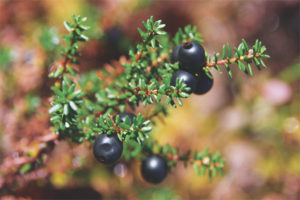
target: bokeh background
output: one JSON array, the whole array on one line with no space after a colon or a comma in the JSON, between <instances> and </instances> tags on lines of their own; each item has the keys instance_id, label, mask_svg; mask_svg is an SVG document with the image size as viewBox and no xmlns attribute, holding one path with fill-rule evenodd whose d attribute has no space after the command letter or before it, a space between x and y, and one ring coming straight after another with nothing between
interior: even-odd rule
<instances>
[{"instance_id":1,"label":"bokeh background","mask_svg":"<svg viewBox=\"0 0 300 200\"><path fill-rule=\"evenodd\" d=\"M49 87L52 83L47 77L48 70L59 55L64 30L63 21L70 20L72 12L89 18L87 24L91 27L87 34L91 40L81 49L80 68L81 72L97 70L127 54L129 48L140 42L137 30L142 21L153 15L155 19L161 19L167 24L166 29L173 36L178 28L190 24L197 26L205 41L204 47L209 54L220 51L223 44L237 45L243 37L250 45L258 38L267 46L267 52L272 58L266 61L268 68L260 72L255 70L253 79L236 70L231 80L226 73L213 73L215 81L213 89L207 94L202 96L192 96L184 101L184 107L171 109L168 117L155 118L156 126L152 134L163 144L169 143L180 148L180 150L195 149L201 150L207 147L213 152L220 151L226 159L225 175L209 182L207 177L197 176L192 167L184 168L180 163L163 183L157 186L149 185L141 179L138 162L127 163L123 160L115 166L109 168L96 163L93 158L89 144L74 145L67 141L56 142L47 157L47 163L36 163L18 176L18 181L0 189L0 199L155 199L256 199L271 200L300 199L300 65L300 3L296 0L213 0L207 1L179 0L99 0L0 0L0 160L1 166L8 157L18 157L24 152L34 154L36 145L35 138L49 133L48 98L51 94ZM0 185L3 185L5 173L0 172ZM140 108L138 111L146 115L150 110Z\"/></svg>"}]
</instances>

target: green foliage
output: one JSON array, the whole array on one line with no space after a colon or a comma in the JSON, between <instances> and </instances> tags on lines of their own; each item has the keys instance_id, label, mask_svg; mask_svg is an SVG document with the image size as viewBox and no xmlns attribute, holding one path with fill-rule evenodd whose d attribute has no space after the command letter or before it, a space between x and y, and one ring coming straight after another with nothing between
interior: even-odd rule
<instances>
[{"instance_id":1,"label":"green foliage","mask_svg":"<svg viewBox=\"0 0 300 200\"><path fill-rule=\"evenodd\" d=\"M253 77L253 72L251 64L254 63L258 70L261 70L261 65L263 68L267 68L263 60L261 59L265 58L269 58L270 56L266 54L265 55L266 47L265 48L259 40L256 40L255 44L250 48L249 47L245 40L243 39L241 43L236 47L238 48L234 47L234 52L232 52L232 50L229 44L223 46L222 50L221 59L219 61L220 55L219 53L215 53L212 57L207 56L207 61L208 65L205 69L207 72L213 67L214 68L219 72L221 72L219 65L225 65L225 67L230 77L232 78L232 72L229 65L236 63L237 64L239 69ZM208 77L209 76L210 76L208 72Z\"/></svg>"},{"instance_id":2,"label":"green foliage","mask_svg":"<svg viewBox=\"0 0 300 200\"><path fill-rule=\"evenodd\" d=\"M65 74L63 77L62 84L57 86L52 86L51 89L55 92L54 100L51 104L52 106L49 110L49 114L54 115L49 120L55 125L57 132L61 137L65 138L67 136L73 136L75 132L78 133L77 136L72 137L74 140L80 142L82 139L78 135L83 132L78 127L79 122L78 119L78 115L81 111L79 108L83 101L81 99L85 94L80 90L75 90L75 84Z\"/></svg>"},{"instance_id":3,"label":"green foliage","mask_svg":"<svg viewBox=\"0 0 300 200\"><path fill-rule=\"evenodd\" d=\"M63 38L67 46L68 47L63 50L63 56L64 56L72 62L70 63L78 63L78 59L77 61L76 57L79 56L79 52L76 50L80 47L79 46L78 42L84 42L88 40L88 37L83 34L84 31L88 29L88 27L83 25L82 25L87 19L86 17L82 18L79 16L77 16L73 15L72 18L73 16L74 23L72 23L65 21L64 24L65 28L69 31L69 35L63 35Z\"/></svg>"},{"instance_id":4,"label":"green foliage","mask_svg":"<svg viewBox=\"0 0 300 200\"><path fill-rule=\"evenodd\" d=\"M63 50L64 61L49 73L49 77L58 78L52 89L54 93L53 98L49 112L52 116L51 121L60 138L70 138L74 141L79 143L86 140L93 142L97 134L117 134L119 138L124 144L124 150L123 155L126 160L136 159L153 153L159 154L165 158L170 168L175 167L180 160L186 165L190 164L194 166L196 172L201 175L207 174L210 179L218 174L223 174L224 160L219 153L213 154L207 150L182 153L177 148L173 148L169 145L161 146L148 135L152 129L153 122L152 118L161 114L167 115L167 104L176 107L176 103L182 107L182 98L189 98L189 89L183 81L177 80L175 86L170 85L171 75L179 68L178 63L173 64L169 63L170 49L174 45L188 41L195 41L203 43L201 35L197 32L196 28L189 25L178 31L173 40L174 44L170 42L169 35L162 29L166 26L160 20L156 21L152 17L143 23L144 30L137 28L143 42L136 45L136 48L129 51L129 61L122 64L122 73L117 75L104 69L100 72L105 76L112 78L113 82L108 82L107 79L101 79L93 72L81 75L79 79L74 77L75 71L67 63L79 63L75 57L79 56L78 43L87 39L82 32L88 28L83 25L87 18L73 16L74 23L65 22L65 26L70 35L64 36L67 47ZM223 48L222 56L223 62L231 75L228 64L238 63L241 69L245 71L242 61L248 66L252 61L259 65L265 66L261 59L269 57L263 53L267 50L258 40L250 51L244 39L231 58L231 49L228 45ZM134 111L141 103L144 107L151 103L156 105L153 114L146 120L140 113L135 117L131 125L129 118L120 123L119 114L130 108ZM208 57L208 63L204 69L208 72L213 67L219 70L218 64L218 53L212 58ZM248 67L249 72L252 76L252 69Z\"/></svg>"},{"instance_id":5,"label":"green foliage","mask_svg":"<svg viewBox=\"0 0 300 200\"><path fill-rule=\"evenodd\" d=\"M178 32L176 33L174 38L173 40L175 44L175 45L182 44L186 42L192 41L199 42L197 43L203 44L202 34L201 36L201 34L197 32L197 30L196 26L194 26L188 25L184 27L184 29L179 28Z\"/></svg>"},{"instance_id":6,"label":"green foliage","mask_svg":"<svg viewBox=\"0 0 300 200\"><path fill-rule=\"evenodd\" d=\"M6 47L1 47L0 45L0 69L6 69L12 60L12 53L10 49Z\"/></svg>"},{"instance_id":7,"label":"green foliage","mask_svg":"<svg viewBox=\"0 0 300 200\"><path fill-rule=\"evenodd\" d=\"M171 169L177 166L177 164L179 161L184 163L185 166L192 165L198 175L202 175L203 176L207 174L210 180L218 174L223 175L223 171L225 159L221 158L220 151L213 154L206 149L204 151L200 152L196 150L193 153L190 151L183 153L177 148L173 148L168 144L162 146L157 143L157 141L149 139L147 143L142 148L138 148L133 144L126 145L126 153L132 157L126 157L126 159L134 158L142 152L145 156L153 154L159 154L167 160L167 164Z\"/></svg>"},{"instance_id":8,"label":"green foliage","mask_svg":"<svg viewBox=\"0 0 300 200\"><path fill-rule=\"evenodd\" d=\"M40 37L39 35L39 40L42 47L47 51L51 51L55 50L58 46L60 42L59 37L57 32L54 28L50 28L46 27L41 31Z\"/></svg>"},{"instance_id":9,"label":"green foliage","mask_svg":"<svg viewBox=\"0 0 300 200\"><path fill-rule=\"evenodd\" d=\"M41 101L41 100L39 96L31 94L28 94L25 98L27 102L27 113L33 113L36 109L39 105L40 107Z\"/></svg>"},{"instance_id":10,"label":"green foliage","mask_svg":"<svg viewBox=\"0 0 300 200\"><path fill-rule=\"evenodd\" d=\"M22 174L24 174L28 172L32 169L32 167L30 163L27 163L25 164L21 167L20 172Z\"/></svg>"},{"instance_id":11,"label":"green foliage","mask_svg":"<svg viewBox=\"0 0 300 200\"><path fill-rule=\"evenodd\" d=\"M74 22L73 23L67 22L65 20L64 24L65 28L69 31L69 35L63 35L63 37L67 47L62 50L62 54L65 58L62 64L49 73L49 77L51 78L55 78L60 77L63 73L65 71L69 72L71 75L75 75L75 71L70 66L66 66L69 61L72 63L78 64L79 63L76 57L80 55L78 51L79 46L79 42L86 42L89 38L83 34L84 31L88 29L88 27L83 25L83 24L87 19L86 17L82 18L78 16L73 15L72 17Z\"/></svg>"}]
</instances>

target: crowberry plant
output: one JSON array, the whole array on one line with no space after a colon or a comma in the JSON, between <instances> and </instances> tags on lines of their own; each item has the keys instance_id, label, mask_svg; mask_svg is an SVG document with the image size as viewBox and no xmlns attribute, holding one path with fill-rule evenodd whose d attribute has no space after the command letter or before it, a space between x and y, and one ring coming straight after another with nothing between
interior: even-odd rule
<instances>
[{"instance_id":1,"label":"crowberry plant","mask_svg":"<svg viewBox=\"0 0 300 200\"><path fill-rule=\"evenodd\" d=\"M173 107L182 106L182 98L188 98L191 92L202 94L210 90L213 82L210 70L215 69L221 73L220 66L224 66L228 73L232 78L231 64L237 64L239 69L252 76L253 75L251 63L254 63L257 68L266 67L262 59L270 57L265 54L266 48L258 39L251 48L244 40L233 52L228 44L223 47L221 56L217 53L211 57L207 55L202 46L203 42L201 35L197 32L196 28L189 25L178 31L173 39L164 31L165 24L162 24L161 20L154 21L153 17L142 23L145 29L137 29L143 41L134 48L129 51L129 59L120 62L121 66L116 66L116 70L108 72L105 68L101 71L82 74L78 74L76 65L78 61L79 51L79 42L84 42L89 39L82 33L88 29L84 24L86 19L79 16L73 16L74 23L64 22L69 34L64 36L66 47L63 51L63 59L55 64L48 76L55 79L55 84L51 87L54 93L49 111L54 129L60 139L69 138L78 143L86 141L94 144L94 155L100 162L111 164L117 161L121 156L128 161L134 159L143 160L141 171L145 180L151 183L160 183L166 176L168 171L175 167L178 162L193 166L197 174L202 175L207 174L210 179L218 174L223 174L224 160L219 152L213 154L206 149L202 151L196 150L183 152L169 145L161 145L150 136L153 124L151 119L160 113L166 114L166 108L169 104ZM141 104L145 107L150 104L157 104L159 109L146 118L140 113L128 113L129 109L134 111Z\"/></svg>"}]
</instances>

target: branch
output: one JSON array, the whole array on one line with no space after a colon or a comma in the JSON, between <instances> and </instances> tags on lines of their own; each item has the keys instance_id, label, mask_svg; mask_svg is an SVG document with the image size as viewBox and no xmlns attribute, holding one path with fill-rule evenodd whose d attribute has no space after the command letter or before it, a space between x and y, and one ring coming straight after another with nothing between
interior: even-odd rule
<instances>
[{"instance_id":1,"label":"branch","mask_svg":"<svg viewBox=\"0 0 300 200\"><path fill-rule=\"evenodd\" d=\"M232 77L232 72L229 66L230 64L234 64L234 63L238 64L239 69L243 71L247 74L250 74L250 76L253 76L253 71L251 65L254 61L254 63L258 70L261 70L261 65L263 68L267 68L263 60L261 59L265 58L269 58L270 56L266 54L265 55L266 47L265 48L259 40L256 40L255 44L249 49L248 45L245 40L241 40L243 41L239 44L238 48L234 48L235 53L234 54L232 58L232 52L231 48L228 44L223 46L221 60L219 60L218 61L220 53L215 53L213 57L211 57L207 56L207 63L205 68L204 66L204 70L208 73L206 74L211 77L210 73L207 72L213 68L214 68L219 72L221 72L219 65L225 65L225 67L230 77ZM247 65L247 69L245 65L245 63Z\"/></svg>"},{"instance_id":2,"label":"branch","mask_svg":"<svg viewBox=\"0 0 300 200\"><path fill-rule=\"evenodd\" d=\"M189 151L185 152L180 152L178 148L172 148L169 144L165 145L159 145L157 141L149 139L150 140L145 141L143 146L139 147L138 145L133 142L125 144L124 151L124 156L126 160L135 159L138 155L142 153L147 156L147 155L158 154L165 159L169 168L171 169L177 166L178 162L183 162L185 166L192 165L198 175L203 175L207 174L210 180L218 174L223 175L223 171L225 159L221 158L221 154L218 152L214 154L210 153L207 148L201 152L195 150L193 154ZM140 156L141 160L144 156Z\"/></svg>"},{"instance_id":3,"label":"branch","mask_svg":"<svg viewBox=\"0 0 300 200\"><path fill-rule=\"evenodd\" d=\"M17 179L21 179L22 176L18 176L15 171L20 171L22 175L23 174L28 172L32 169L33 163L37 162L42 156L42 155L47 153L47 149L49 148L49 144L57 141L59 135L52 133L49 134L44 136L39 137L37 140L40 143L36 149L35 148L36 152L32 157L28 156L26 152L24 152L24 156L19 157L15 157L11 156L10 157L6 157L1 165L0 172L5 175L4 176L0 176L0 188L2 188L11 184L16 177L20 177Z\"/></svg>"},{"instance_id":4,"label":"branch","mask_svg":"<svg viewBox=\"0 0 300 200\"><path fill-rule=\"evenodd\" d=\"M65 28L69 31L69 35L63 35L63 37L67 46L67 48L63 49L63 55L64 57L61 63L54 66L54 68L50 70L49 77L51 78L55 78L60 77L63 73L68 72L74 75L75 73L74 69L67 65L69 62L77 64L79 63L76 57L79 56L78 48L79 48L78 42L86 42L89 38L83 34L84 31L88 29L89 28L83 25L83 22L87 21L86 20L86 18L82 18L79 16L72 15L74 23L64 22L64 24Z\"/></svg>"}]
</instances>

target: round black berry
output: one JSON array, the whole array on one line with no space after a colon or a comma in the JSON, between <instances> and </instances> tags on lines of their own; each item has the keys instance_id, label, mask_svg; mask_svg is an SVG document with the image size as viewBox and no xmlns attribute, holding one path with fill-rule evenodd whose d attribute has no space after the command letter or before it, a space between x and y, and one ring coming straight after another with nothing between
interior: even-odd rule
<instances>
[{"instance_id":1,"label":"round black berry","mask_svg":"<svg viewBox=\"0 0 300 200\"><path fill-rule=\"evenodd\" d=\"M196 73L201 71L203 66L206 64L205 52L203 48L199 43L195 42L188 42L184 43L179 50L178 55L180 68L191 73Z\"/></svg>"},{"instance_id":2,"label":"round black berry","mask_svg":"<svg viewBox=\"0 0 300 200\"><path fill-rule=\"evenodd\" d=\"M136 117L133 113L127 112L123 112L125 113L121 113L119 116L120 120L120 122L125 122L126 116L128 116L130 121L130 124L134 123L133 122L133 118Z\"/></svg>"},{"instance_id":3,"label":"round black berry","mask_svg":"<svg viewBox=\"0 0 300 200\"><path fill-rule=\"evenodd\" d=\"M171 56L171 63L175 63L175 62L179 61L178 56L179 50L182 45L183 44L179 44L175 46L172 51Z\"/></svg>"},{"instance_id":4,"label":"round black berry","mask_svg":"<svg viewBox=\"0 0 300 200\"><path fill-rule=\"evenodd\" d=\"M197 80L196 82L196 77L190 73L185 71L179 70L177 71L173 74L173 75L171 79L171 85L174 86L176 85L176 79L178 78L179 80L183 80L184 82L187 86L188 87L192 89L188 92L191 93L195 90L196 84Z\"/></svg>"},{"instance_id":5,"label":"round black berry","mask_svg":"<svg viewBox=\"0 0 300 200\"><path fill-rule=\"evenodd\" d=\"M168 168L165 160L159 156L157 155L152 155L148 157L142 162L141 171L143 178L148 182L155 184L162 182L167 175L168 171Z\"/></svg>"},{"instance_id":6,"label":"round black berry","mask_svg":"<svg viewBox=\"0 0 300 200\"><path fill-rule=\"evenodd\" d=\"M213 84L213 79L212 79L209 77L203 72L204 73L199 73L199 76L197 78L196 87L194 91L195 94L204 94L206 93L212 88Z\"/></svg>"},{"instance_id":7,"label":"round black berry","mask_svg":"<svg viewBox=\"0 0 300 200\"><path fill-rule=\"evenodd\" d=\"M108 43L114 46L117 46L118 44L121 40L123 35L122 31L119 26L115 26L111 28L107 30L106 29L106 34Z\"/></svg>"},{"instance_id":8,"label":"round black berry","mask_svg":"<svg viewBox=\"0 0 300 200\"><path fill-rule=\"evenodd\" d=\"M123 145L116 134L108 135L105 133L98 135L94 143L93 148L93 152L98 161L105 164L112 164L114 163L121 157L123 149Z\"/></svg>"}]
</instances>

